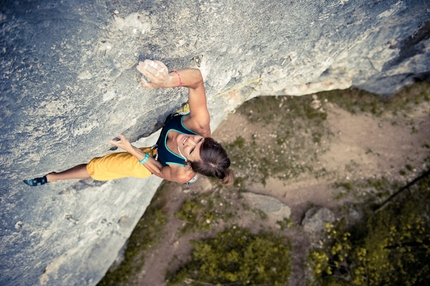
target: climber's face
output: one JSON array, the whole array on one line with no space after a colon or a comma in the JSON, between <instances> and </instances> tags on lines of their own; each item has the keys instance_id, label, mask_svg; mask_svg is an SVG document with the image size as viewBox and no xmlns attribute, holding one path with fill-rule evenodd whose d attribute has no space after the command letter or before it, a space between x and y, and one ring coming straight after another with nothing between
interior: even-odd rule
<instances>
[{"instance_id":1,"label":"climber's face","mask_svg":"<svg viewBox=\"0 0 430 286\"><path fill-rule=\"evenodd\" d=\"M200 148L204 140L203 136L197 135L183 134L179 134L177 138L178 150L181 156L183 156L187 161L196 162L194 161L199 161L201 160L200 153Z\"/></svg>"}]
</instances>

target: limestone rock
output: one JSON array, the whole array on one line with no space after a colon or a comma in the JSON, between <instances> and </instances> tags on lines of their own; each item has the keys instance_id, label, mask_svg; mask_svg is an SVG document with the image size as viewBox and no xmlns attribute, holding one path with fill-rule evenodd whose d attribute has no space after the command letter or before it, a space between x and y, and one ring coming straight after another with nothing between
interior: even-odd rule
<instances>
[{"instance_id":1,"label":"limestone rock","mask_svg":"<svg viewBox=\"0 0 430 286\"><path fill-rule=\"evenodd\" d=\"M253 208L258 209L264 212L268 217L268 219L274 222L281 221L285 218L289 218L291 214L291 209L286 205L277 199L266 195L262 195L251 193L243 193L242 195L249 205Z\"/></svg>"},{"instance_id":2,"label":"limestone rock","mask_svg":"<svg viewBox=\"0 0 430 286\"><path fill-rule=\"evenodd\" d=\"M305 217L302 221L303 228L305 232L313 234L318 234L324 231L325 229L325 223L327 222L332 223L335 221L335 217L333 213L333 212L326 208L323 208L313 207L305 213Z\"/></svg>"}]
</instances>

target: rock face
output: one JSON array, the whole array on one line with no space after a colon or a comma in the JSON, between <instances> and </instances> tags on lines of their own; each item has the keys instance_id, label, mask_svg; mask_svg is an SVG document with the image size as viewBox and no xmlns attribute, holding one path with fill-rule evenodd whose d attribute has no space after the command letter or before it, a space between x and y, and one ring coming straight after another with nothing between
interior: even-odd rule
<instances>
[{"instance_id":1,"label":"rock face","mask_svg":"<svg viewBox=\"0 0 430 286\"><path fill-rule=\"evenodd\" d=\"M335 221L335 217L333 213L333 212L326 208L323 208L313 207L306 212L303 220L302 223L304 231L313 234L319 234L324 231L326 230L325 223L332 223Z\"/></svg>"},{"instance_id":2,"label":"rock face","mask_svg":"<svg viewBox=\"0 0 430 286\"><path fill-rule=\"evenodd\" d=\"M270 220L273 224L279 221L283 221L285 219L289 219L291 214L291 209L286 205L277 199L269 196L256 194L252 193L243 193L242 195L244 199L253 209L257 209L263 212L267 215L268 220Z\"/></svg>"},{"instance_id":3,"label":"rock face","mask_svg":"<svg viewBox=\"0 0 430 286\"><path fill-rule=\"evenodd\" d=\"M342 0L336 1L267 1L257 0L227 1L149 1L63 1L49 0L21 1L3 0L0 9L1 36L0 41L1 67L0 124L1 160L0 237L0 285L95 285L113 261L149 202L160 181L157 177L141 180L129 178L101 184L90 181L57 183L33 189L24 185L22 179L68 168L107 153L109 148L107 142L122 131L133 142L158 130L166 116L186 101L186 89L144 90L139 87L139 74L134 68L139 60L146 58L163 60L171 70L187 66L199 67L205 78L213 128L243 101L258 95L301 95L323 90L354 86L383 95L391 94L416 79L428 79L430 63L430 3L426 0L399 1L395 0L375 1ZM153 143L153 139L137 143L144 146Z\"/></svg>"}]
</instances>

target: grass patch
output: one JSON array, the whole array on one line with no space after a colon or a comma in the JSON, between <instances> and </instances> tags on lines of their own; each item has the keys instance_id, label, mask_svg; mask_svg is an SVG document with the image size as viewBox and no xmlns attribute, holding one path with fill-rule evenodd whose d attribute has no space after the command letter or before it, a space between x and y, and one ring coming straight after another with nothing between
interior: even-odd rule
<instances>
[{"instance_id":1,"label":"grass patch","mask_svg":"<svg viewBox=\"0 0 430 286\"><path fill-rule=\"evenodd\" d=\"M211 227L220 223L228 223L233 217L237 216L237 209L233 210L230 206L228 199L223 197L220 193L209 193L207 194L197 194L190 198L185 200L179 211L175 212L175 217L186 223L181 230L182 234L192 231L202 231L209 230Z\"/></svg>"},{"instance_id":2,"label":"grass patch","mask_svg":"<svg viewBox=\"0 0 430 286\"><path fill-rule=\"evenodd\" d=\"M401 115L406 116L417 106L424 102L430 102L430 83L424 81L404 88L395 95L385 98L365 91L353 88L346 90L338 90L318 93L318 95L321 99L325 99L348 111L352 114L368 113L380 118L383 114Z\"/></svg>"},{"instance_id":3,"label":"grass patch","mask_svg":"<svg viewBox=\"0 0 430 286\"><path fill-rule=\"evenodd\" d=\"M331 102L353 114L366 113L378 117L385 115L403 116L407 118L409 113L420 104L430 101L430 84L426 82L421 82L405 88L396 95L384 98L371 93L353 88L346 90L337 90L317 93L318 97L322 104L322 108L314 110L311 106L313 99L311 95L297 97L285 96L271 97L267 96L254 98L244 103L237 111L248 118L250 122L259 127L259 131L246 138L240 135L233 141L225 146L232 162L232 168L238 171L236 175L244 180L265 184L268 178L273 177L283 180L295 178L306 172L311 172L318 178L326 176L327 172L323 167L316 169L313 163L318 161L319 156L326 151L326 142L330 142L332 134L326 122L327 115L324 111L324 103ZM264 133L264 127L269 124L278 126L271 134ZM413 122L411 122L411 133L417 132ZM374 153L370 148L366 153Z\"/></svg>"},{"instance_id":4,"label":"grass patch","mask_svg":"<svg viewBox=\"0 0 430 286\"><path fill-rule=\"evenodd\" d=\"M337 191L334 195L334 199L340 199L346 196L351 196L362 201L366 201L370 202L375 200L379 201L389 196L393 190L400 188L402 184L401 182L392 182L383 176L379 178L372 178L366 179L362 181L348 181L344 182L340 181L334 183L333 186Z\"/></svg>"},{"instance_id":5,"label":"grass patch","mask_svg":"<svg viewBox=\"0 0 430 286\"><path fill-rule=\"evenodd\" d=\"M324 153L321 143L329 138L330 132L326 124L327 113L311 108L312 96L290 97L283 97L258 97L244 103L237 112L248 117L251 123L261 126L262 131L267 124L274 124L278 127L273 134L257 133L252 134L250 138L239 136L233 141L225 146L230 156L233 169L239 170L238 177L248 180L265 184L267 179L272 176L284 180L296 177L305 171L314 171L310 163L318 159L318 153Z\"/></svg>"}]
</instances>

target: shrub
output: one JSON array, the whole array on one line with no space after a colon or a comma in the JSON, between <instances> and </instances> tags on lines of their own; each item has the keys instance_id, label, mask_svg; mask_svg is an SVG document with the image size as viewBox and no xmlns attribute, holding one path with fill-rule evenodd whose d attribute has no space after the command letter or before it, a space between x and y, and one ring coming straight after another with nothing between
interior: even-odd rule
<instances>
[{"instance_id":1,"label":"shrub","mask_svg":"<svg viewBox=\"0 0 430 286\"><path fill-rule=\"evenodd\" d=\"M348 231L344 222L340 222L334 225L326 224L327 235L324 246L319 249L315 249L308 254L308 261L312 274L309 284L339 285L430 285L430 227L428 202L430 198L430 179L428 178L410 188L411 192L407 193L384 209L376 213L370 213L362 223L353 227Z\"/></svg>"},{"instance_id":2,"label":"shrub","mask_svg":"<svg viewBox=\"0 0 430 286\"><path fill-rule=\"evenodd\" d=\"M267 232L262 231L258 234L251 234L248 229L233 227L220 233L215 237L193 242L194 248L190 260L185 264L175 273L167 275L169 281L168 285L183 285L185 281L188 285L205 285L205 283L209 283L217 285L222 284L234 283L234 285L288 285L288 279L291 273L290 252L290 247L288 241L283 237Z\"/></svg>"},{"instance_id":3,"label":"shrub","mask_svg":"<svg viewBox=\"0 0 430 286\"><path fill-rule=\"evenodd\" d=\"M220 195L218 194L198 194L200 195L186 199L180 209L175 214L176 218L186 222L185 226L180 230L183 234L188 232L200 230L208 230L213 226L222 222L225 223L234 217L235 211L229 207L228 200Z\"/></svg>"}]
</instances>

